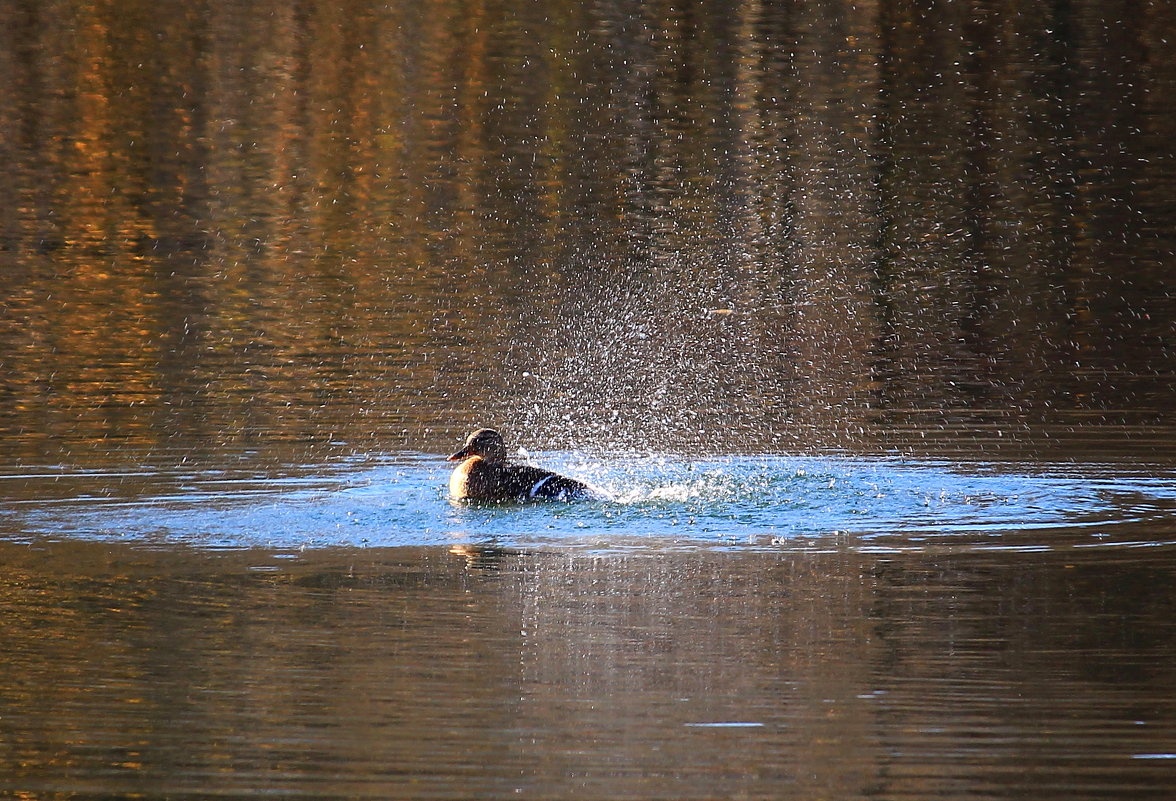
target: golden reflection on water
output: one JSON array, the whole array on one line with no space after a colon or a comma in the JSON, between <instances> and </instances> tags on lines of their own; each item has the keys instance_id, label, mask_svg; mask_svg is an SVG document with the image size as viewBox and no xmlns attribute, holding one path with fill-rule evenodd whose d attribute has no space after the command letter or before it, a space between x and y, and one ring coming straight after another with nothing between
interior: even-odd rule
<instances>
[{"instance_id":1,"label":"golden reflection on water","mask_svg":"<svg viewBox=\"0 0 1176 801\"><path fill-rule=\"evenodd\" d=\"M1173 121L1162 100L1176 63L1158 35L1168 20L1164 7L1080 2L1043 16L973 3L929 12L901 2L778 7L747 0L717 11L653 2L634 13L605 6L492 2L160 5L9 2L0 121L5 195L0 204L6 303L0 321L6 368L0 412L9 459L86 461L128 452L263 447L289 459L316 449L441 448L461 430L486 421L526 430L532 444L741 450L875 446L950 429L992 445L1008 430L1030 440L1042 425L1064 438L1091 412L1143 429L1138 439L1161 448L1171 387L1173 301L1167 290Z\"/></svg>"}]
</instances>

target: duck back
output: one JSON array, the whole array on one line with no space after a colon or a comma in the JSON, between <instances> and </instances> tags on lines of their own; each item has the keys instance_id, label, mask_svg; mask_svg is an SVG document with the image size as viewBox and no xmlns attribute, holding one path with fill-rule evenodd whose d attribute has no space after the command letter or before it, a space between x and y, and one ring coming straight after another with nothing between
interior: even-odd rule
<instances>
[{"instance_id":1,"label":"duck back","mask_svg":"<svg viewBox=\"0 0 1176 801\"><path fill-rule=\"evenodd\" d=\"M517 496L526 499L544 499L569 500L588 497L588 486L580 481L543 469L526 466L509 466L507 470L511 475L510 482L517 492Z\"/></svg>"},{"instance_id":2,"label":"duck back","mask_svg":"<svg viewBox=\"0 0 1176 801\"><path fill-rule=\"evenodd\" d=\"M449 489L450 497L455 500L501 501L541 499L546 500L568 500L593 497L587 485L581 482L544 469L523 465L514 465L489 462L480 457L474 457L465 461L454 470L450 478Z\"/></svg>"}]
</instances>

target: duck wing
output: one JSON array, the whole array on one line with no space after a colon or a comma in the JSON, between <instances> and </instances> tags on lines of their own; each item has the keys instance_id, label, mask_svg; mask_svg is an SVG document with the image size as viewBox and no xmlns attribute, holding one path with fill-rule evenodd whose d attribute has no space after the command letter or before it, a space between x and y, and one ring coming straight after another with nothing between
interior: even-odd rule
<instances>
[{"instance_id":1,"label":"duck wing","mask_svg":"<svg viewBox=\"0 0 1176 801\"><path fill-rule=\"evenodd\" d=\"M568 500L590 496L589 486L577 480L544 469L523 465L511 465L506 470L504 478L509 485L513 495L522 499Z\"/></svg>"}]
</instances>

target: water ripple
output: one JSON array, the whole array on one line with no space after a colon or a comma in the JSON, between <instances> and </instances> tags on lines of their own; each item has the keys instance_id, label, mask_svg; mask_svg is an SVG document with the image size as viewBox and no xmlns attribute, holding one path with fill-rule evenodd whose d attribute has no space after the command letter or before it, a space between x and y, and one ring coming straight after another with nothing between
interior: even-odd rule
<instances>
[{"instance_id":1,"label":"water ripple","mask_svg":"<svg viewBox=\"0 0 1176 801\"><path fill-rule=\"evenodd\" d=\"M1166 472L1101 465L1019 465L850 458L734 458L690 460L660 456L591 460L575 454L545 454L543 462L608 490L615 501L572 504L462 505L445 499L446 464L434 457L408 454L327 466L304 466L281 475L233 475L224 471L119 473L120 494L110 494L110 474L56 474L9 476L4 480L42 487L27 500L0 505L0 536L6 538L67 537L228 548L261 546L282 549L333 546L395 546L490 542L511 547L640 548L721 547L803 549L848 548L874 552L954 548L1032 551L1065 548L1152 547L1176 544L1176 478Z\"/></svg>"}]
</instances>

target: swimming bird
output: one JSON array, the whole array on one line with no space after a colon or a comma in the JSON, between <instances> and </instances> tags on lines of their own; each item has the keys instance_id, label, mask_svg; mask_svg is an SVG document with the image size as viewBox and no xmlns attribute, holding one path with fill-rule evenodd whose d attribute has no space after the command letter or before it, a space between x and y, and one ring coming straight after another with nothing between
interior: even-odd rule
<instances>
[{"instance_id":1,"label":"swimming bird","mask_svg":"<svg viewBox=\"0 0 1176 801\"><path fill-rule=\"evenodd\" d=\"M446 461L461 461L450 476L449 493L452 500L502 501L602 499L606 496L582 482L547 470L527 465L509 464L504 438L495 429L481 428L469 435L462 448L448 457Z\"/></svg>"}]
</instances>

